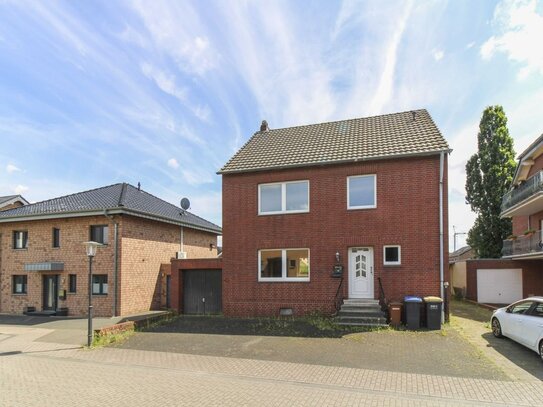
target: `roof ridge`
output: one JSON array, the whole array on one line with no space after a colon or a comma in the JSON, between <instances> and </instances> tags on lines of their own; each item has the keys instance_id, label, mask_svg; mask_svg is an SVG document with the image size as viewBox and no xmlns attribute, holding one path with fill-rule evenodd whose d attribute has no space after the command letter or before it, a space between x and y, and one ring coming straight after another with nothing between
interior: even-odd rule
<instances>
[{"instance_id":1,"label":"roof ridge","mask_svg":"<svg viewBox=\"0 0 543 407\"><path fill-rule=\"evenodd\" d=\"M175 208L188 213L193 216L213 225L214 225L220 228L220 226L213 223L206 219L194 214L194 213L187 211L185 211L181 208L176 205L173 204L142 189L138 189L134 186L130 184L126 185L129 186L138 191L136 192L142 192L166 204L174 207Z\"/></svg>"},{"instance_id":2,"label":"roof ridge","mask_svg":"<svg viewBox=\"0 0 543 407\"><path fill-rule=\"evenodd\" d=\"M114 184L113 184L101 187L94 188L87 190L74 193L61 196L48 199L32 203L25 206L32 206L59 199L66 198L73 196L95 191L112 187L118 185L122 184L120 183L116 183ZM17 209L19 208L14 208Z\"/></svg>"},{"instance_id":3,"label":"roof ridge","mask_svg":"<svg viewBox=\"0 0 543 407\"><path fill-rule=\"evenodd\" d=\"M343 119L323 122L307 124L270 129L263 133L268 133L274 131L292 129L303 127L324 125L325 124L329 124L354 121L365 119L370 119L388 116L400 115L413 112L424 112L428 113L427 109L423 108L419 109L412 109L400 112L388 113L381 114L377 115L365 116L347 119ZM252 137L263 132L257 131Z\"/></svg>"}]
</instances>

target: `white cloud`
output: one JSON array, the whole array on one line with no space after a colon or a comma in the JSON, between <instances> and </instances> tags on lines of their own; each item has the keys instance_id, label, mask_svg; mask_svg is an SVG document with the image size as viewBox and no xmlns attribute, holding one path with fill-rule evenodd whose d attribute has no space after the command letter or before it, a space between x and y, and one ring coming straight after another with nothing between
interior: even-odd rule
<instances>
[{"instance_id":1,"label":"white cloud","mask_svg":"<svg viewBox=\"0 0 543 407\"><path fill-rule=\"evenodd\" d=\"M155 83L162 91L175 97L180 101L185 102L187 98L187 89L179 86L176 83L175 76L164 71L154 67L147 63L143 63L141 66L141 69L145 76L154 81Z\"/></svg>"},{"instance_id":2,"label":"white cloud","mask_svg":"<svg viewBox=\"0 0 543 407\"><path fill-rule=\"evenodd\" d=\"M167 161L167 165L172 168L175 169L179 168L179 164L177 160L175 158L171 158Z\"/></svg>"},{"instance_id":3,"label":"white cloud","mask_svg":"<svg viewBox=\"0 0 543 407\"><path fill-rule=\"evenodd\" d=\"M435 61L440 61L444 56L444 51L442 50L435 49L432 51L432 55Z\"/></svg>"},{"instance_id":4,"label":"white cloud","mask_svg":"<svg viewBox=\"0 0 543 407\"><path fill-rule=\"evenodd\" d=\"M14 194L20 195L29 190L30 189L26 186L22 185L18 185L12 190L16 193Z\"/></svg>"},{"instance_id":5,"label":"white cloud","mask_svg":"<svg viewBox=\"0 0 543 407\"><path fill-rule=\"evenodd\" d=\"M16 166L12 164L8 164L6 167L6 170L9 174L20 171L22 170Z\"/></svg>"},{"instance_id":6,"label":"white cloud","mask_svg":"<svg viewBox=\"0 0 543 407\"><path fill-rule=\"evenodd\" d=\"M390 99L393 92L394 79L397 57L397 51L399 46L409 18L413 4L410 0L406 5L396 26L395 32L393 33L392 37L385 50L385 62L377 89L370 104L370 114L377 114L382 113L383 108Z\"/></svg>"},{"instance_id":7,"label":"white cloud","mask_svg":"<svg viewBox=\"0 0 543 407\"><path fill-rule=\"evenodd\" d=\"M466 49L470 49L474 47L476 44L476 42L471 42L466 45Z\"/></svg>"},{"instance_id":8,"label":"white cloud","mask_svg":"<svg viewBox=\"0 0 543 407\"><path fill-rule=\"evenodd\" d=\"M495 8L493 23L500 33L491 37L481 46L480 53L483 59L487 60L493 57L498 52L506 54L508 59L519 64L518 78L523 79L535 72L543 75L543 48L540 43L543 36L543 15L537 12L537 4L535 0L529 1L503 1Z\"/></svg>"},{"instance_id":9,"label":"white cloud","mask_svg":"<svg viewBox=\"0 0 543 407\"><path fill-rule=\"evenodd\" d=\"M213 183L213 175L211 171L200 169L184 169L182 172L183 177L188 184L192 186L196 186L204 184Z\"/></svg>"}]
</instances>

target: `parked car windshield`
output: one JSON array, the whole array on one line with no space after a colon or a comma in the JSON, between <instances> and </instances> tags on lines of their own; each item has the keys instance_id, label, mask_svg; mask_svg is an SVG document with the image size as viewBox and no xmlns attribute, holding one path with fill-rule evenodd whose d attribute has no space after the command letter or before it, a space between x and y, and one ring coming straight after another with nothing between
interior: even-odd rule
<instances>
[{"instance_id":1,"label":"parked car windshield","mask_svg":"<svg viewBox=\"0 0 543 407\"><path fill-rule=\"evenodd\" d=\"M527 302L522 302L512 306L510 309L511 309L511 313L516 314L525 314L530 307L532 306L533 302L529 301L525 301Z\"/></svg>"}]
</instances>

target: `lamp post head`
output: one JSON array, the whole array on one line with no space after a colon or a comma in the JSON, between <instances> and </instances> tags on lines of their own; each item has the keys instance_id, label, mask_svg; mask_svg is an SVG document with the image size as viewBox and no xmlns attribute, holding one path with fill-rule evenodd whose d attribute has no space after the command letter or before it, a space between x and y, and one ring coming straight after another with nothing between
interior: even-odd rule
<instances>
[{"instance_id":1,"label":"lamp post head","mask_svg":"<svg viewBox=\"0 0 543 407\"><path fill-rule=\"evenodd\" d=\"M84 244L86 248L86 253L88 257L93 257L96 255L97 247L102 246L100 243L92 241L87 241L89 242L84 242Z\"/></svg>"}]
</instances>

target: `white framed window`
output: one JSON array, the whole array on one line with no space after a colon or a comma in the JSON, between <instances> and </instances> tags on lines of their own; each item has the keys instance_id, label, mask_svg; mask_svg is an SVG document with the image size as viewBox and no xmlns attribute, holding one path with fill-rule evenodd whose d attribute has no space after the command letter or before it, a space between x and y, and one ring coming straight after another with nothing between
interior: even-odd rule
<instances>
[{"instance_id":1,"label":"white framed window","mask_svg":"<svg viewBox=\"0 0 543 407\"><path fill-rule=\"evenodd\" d=\"M376 184L376 174L364 175L347 177L347 209L368 209L377 207Z\"/></svg>"},{"instance_id":2,"label":"white framed window","mask_svg":"<svg viewBox=\"0 0 543 407\"><path fill-rule=\"evenodd\" d=\"M258 185L258 195L259 207L258 211L259 215L268 215L290 213L300 213L309 212L309 180L303 180L301 181L293 181L277 183L261 184Z\"/></svg>"},{"instance_id":3,"label":"white framed window","mask_svg":"<svg viewBox=\"0 0 543 407\"><path fill-rule=\"evenodd\" d=\"M401 265L401 246L397 245L386 245L384 246L383 247L383 264L386 265Z\"/></svg>"},{"instance_id":4,"label":"white framed window","mask_svg":"<svg viewBox=\"0 0 543 407\"><path fill-rule=\"evenodd\" d=\"M291 249L267 249L258 251L258 281L264 282L291 281L306 282L310 280L310 256L309 249L305 248L293 248Z\"/></svg>"}]
</instances>

